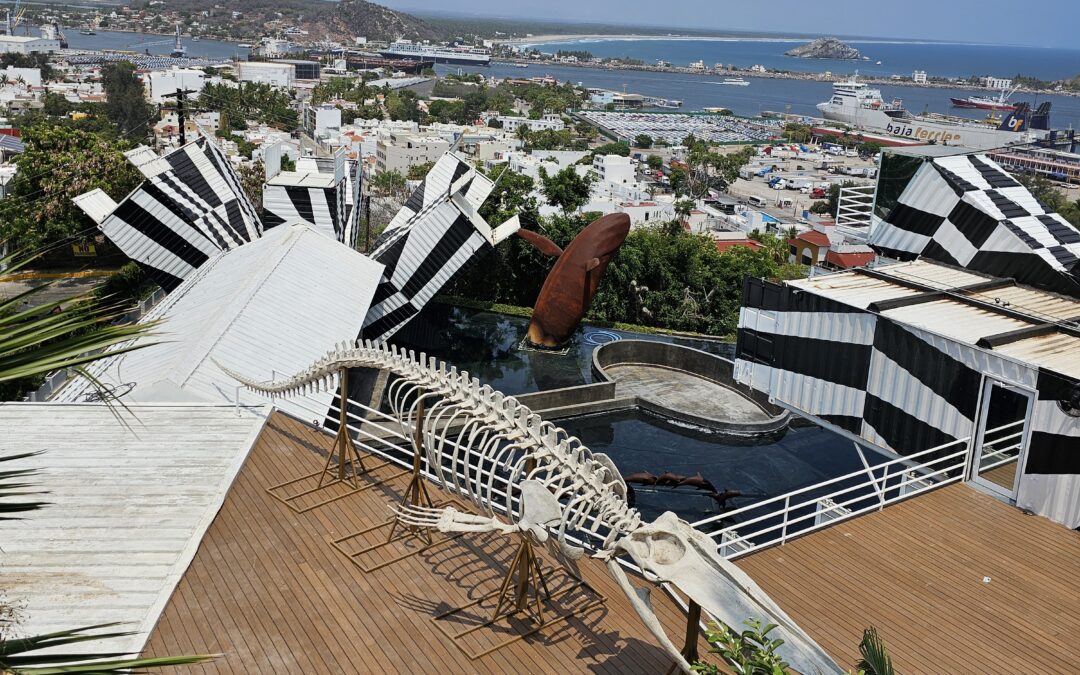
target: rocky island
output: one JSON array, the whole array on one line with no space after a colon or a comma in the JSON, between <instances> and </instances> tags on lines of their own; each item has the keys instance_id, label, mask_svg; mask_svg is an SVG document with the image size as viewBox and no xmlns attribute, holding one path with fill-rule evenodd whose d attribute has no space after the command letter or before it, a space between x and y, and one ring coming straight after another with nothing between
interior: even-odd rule
<instances>
[{"instance_id":1,"label":"rocky island","mask_svg":"<svg viewBox=\"0 0 1080 675\"><path fill-rule=\"evenodd\" d=\"M785 55L802 58L829 59L858 60L862 58L859 51L835 38L828 37L818 39L785 52Z\"/></svg>"}]
</instances>

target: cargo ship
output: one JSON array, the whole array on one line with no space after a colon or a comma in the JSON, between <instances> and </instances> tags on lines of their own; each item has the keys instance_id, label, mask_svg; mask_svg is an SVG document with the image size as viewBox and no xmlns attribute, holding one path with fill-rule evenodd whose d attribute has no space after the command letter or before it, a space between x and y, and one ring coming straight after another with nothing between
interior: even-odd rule
<instances>
[{"instance_id":1,"label":"cargo ship","mask_svg":"<svg viewBox=\"0 0 1080 675\"><path fill-rule=\"evenodd\" d=\"M490 52L485 49L463 46L446 46L419 44L403 40L391 44L385 49L379 52L384 58L414 60L431 63L445 64L489 66L491 59Z\"/></svg>"},{"instance_id":2,"label":"cargo ship","mask_svg":"<svg viewBox=\"0 0 1080 675\"><path fill-rule=\"evenodd\" d=\"M975 95L964 98L951 97L950 100L953 107L964 109L977 109L1007 112L1014 112L1018 106L1008 100L1016 90L1015 88L1008 92L1004 90L996 97Z\"/></svg>"},{"instance_id":3,"label":"cargo ship","mask_svg":"<svg viewBox=\"0 0 1080 675\"><path fill-rule=\"evenodd\" d=\"M1025 103L1021 103L1002 120L982 121L959 117L936 114L914 115L905 109L900 98L887 103L882 97L881 91L853 78L848 80L834 83L833 95L829 100L817 105L825 119L837 121L855 128L917 142L969 147L975 149L987 149L1022 143L1030 143L1046 137L1049 132L1050 102L1043 102L1035 112Z\"/></svg>"}]
</instances>

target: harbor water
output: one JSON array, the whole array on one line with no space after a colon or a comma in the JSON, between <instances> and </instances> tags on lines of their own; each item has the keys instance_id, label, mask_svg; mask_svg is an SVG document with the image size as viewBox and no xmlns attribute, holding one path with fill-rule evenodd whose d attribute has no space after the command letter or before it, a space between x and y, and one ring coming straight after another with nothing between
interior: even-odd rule
<instances>
[{"instance_id":1,"label":"harbor water","mask_svg":"<svg viewBox=\"0 0 1080 675\"><path fill-rule=\"evenodd\" d=\"M725 107L742 116L756 116L766 111L783 112L817 117L821 115L815 105L832 97L832 83L821 81L746 77L751 86L740 87L721 84L724 77L716 75L642 71L536 64L523 69L506 65L493 65L487 68L450 66L437 66L437 73L474 72L501 78L525 78L549 75L562 82L581 83L585 86L641 94L646 96L684 101L682 111L693 112L709 107ZM901 98L912 113L932 112L961 115L973 118L985 117L986 111L956 109L951 107L950 97L965 97L976 93L986 95L986 90L880 85L884 99ZM1036 103L1051 101L1053 105L1051 119L1052 126L1059 129L1080 128L1080 97L1057 95L1016 95L1013 100L1027 100Z\"/></svg>"},{"instance_id":2,"label":"harbor water","mask_svg":"<svg viewBox=\"0 0 1080 675\"><path fill-rule=\"evenodd\" d=\"M1042 47L915 41L864 40L844 40L869 60L805 59L785 56L784 52L807 42L808 38L766 38L731 37L727 38L687 39L646 38L555 41L531 45L544 52L554 53L560 50L583 50L599 57L631 57L651 64L662 59L676 66L688 66L691 62L702 61L711 68L716 62L746 68L756 64L776 71L851 73L856 69L867 75L887 77L894 74L909 76L916 70L922 70L933 76L963 78L988 75L1012 77L1018 74L1048 80L1068 79L1080 76L1080 50Z\"/></svg>"}]
</instances>

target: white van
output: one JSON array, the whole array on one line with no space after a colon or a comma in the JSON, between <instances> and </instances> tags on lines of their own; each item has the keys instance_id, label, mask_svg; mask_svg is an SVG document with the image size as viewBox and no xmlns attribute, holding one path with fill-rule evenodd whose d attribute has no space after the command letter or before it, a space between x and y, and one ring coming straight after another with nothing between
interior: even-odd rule
<instances>
[{"instance_id":1,"label":"white van","mask_svg":"<svg viewBox=\"0 0 1080 675\"><path fill-rule=\"evenodd\" d=\"M762 208L766 206L767 202L764 198L757 196L751 196L748 200L748 205L758 208Z\"/></svg>"}]
</instances>

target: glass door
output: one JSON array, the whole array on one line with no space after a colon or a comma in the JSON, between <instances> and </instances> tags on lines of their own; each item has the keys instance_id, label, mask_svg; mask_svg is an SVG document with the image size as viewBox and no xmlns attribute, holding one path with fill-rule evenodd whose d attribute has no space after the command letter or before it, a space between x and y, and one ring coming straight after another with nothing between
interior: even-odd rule
<instances>
[{"instance_id":1,"label":"glass door","mask_svg":"<svg viewBox=\"0 0 1080 675\"><path fill-rule=\"evenodd\" d=\"M1033 403L1033 393L1025 389L994 380L987 379L984 388L979 426L970 474L972 481L991 491L1011 499L1015 499L1020 460L1026 447L1028 436L1028 423Z\"/></svg>"}]
</instances>

